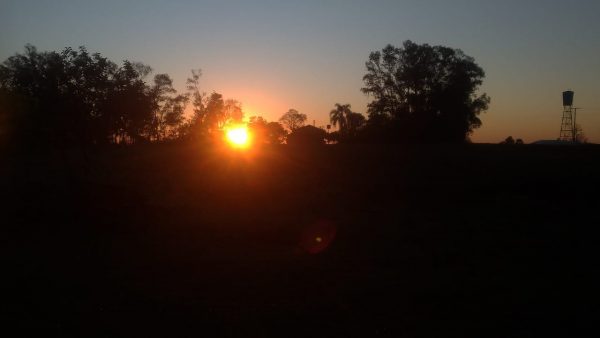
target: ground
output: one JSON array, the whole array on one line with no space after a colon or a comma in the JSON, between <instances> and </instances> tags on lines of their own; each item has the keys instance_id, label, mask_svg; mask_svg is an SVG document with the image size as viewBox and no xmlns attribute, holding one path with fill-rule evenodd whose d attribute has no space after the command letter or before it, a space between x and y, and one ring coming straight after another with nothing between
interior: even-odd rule
<instances>
[{"instance_id":1,"label":"ground","mask_svg":"<svg viewBox=\"0 0 600 338\"><path fill-rule=\"evenodd\" d=\"M597 282L594 276L599 218L600 147L471 145L457 146L402 146L342 145L308 148L278 147L241 151L176 144L124 148L26 152L10 154L4 191L8 191L3 254L9 300L3 303L3 317L20 328L23 337L33 330L52 336L242 336L246 337L395 336L417 337L462 336L532 337L553 334L576 337L588 335L596 305L591 296Z\"/></svg>"}]
</instances>

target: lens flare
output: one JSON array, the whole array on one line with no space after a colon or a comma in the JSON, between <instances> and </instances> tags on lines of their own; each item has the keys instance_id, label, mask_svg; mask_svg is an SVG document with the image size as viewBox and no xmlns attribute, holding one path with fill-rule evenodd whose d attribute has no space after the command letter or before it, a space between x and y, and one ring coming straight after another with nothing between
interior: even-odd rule
<instances>
[{"instance_id":1,"label":"lens flare","mask_svg":"<svg viewBox=\"0 0 600 338\"><path fill-rule=\"evenodd\" d=\"M228 129L226 132L227 141L231 144L230 145L236 148L244 148L248 147L249 143L249 136L248 129L244 126L238 126Z\"/></svg>"},{"instance_id":2,"label":"lens flare","mask_svg":"<svg viewBox=\"0 0 600 338\"><path fill-rule=\"evenodd\" d=\"M334 240L337 232L337 226L331 221L322 219L305 227L302 232L300 240L300 248L304 249L305 252L312 254L317 254L322 252L328 248Z\"/></svg>"}]
</instances>

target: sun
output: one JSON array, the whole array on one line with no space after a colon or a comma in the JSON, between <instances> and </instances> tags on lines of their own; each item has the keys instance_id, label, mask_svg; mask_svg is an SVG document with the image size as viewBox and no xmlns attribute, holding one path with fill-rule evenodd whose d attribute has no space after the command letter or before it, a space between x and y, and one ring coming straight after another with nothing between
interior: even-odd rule
<instances>
[{"instance_id":1,"label":"sun","mask_svg":"<svg viewBox=\"0 0 600 338\"><path fill-rule=\"evenodd\" d=\"M236 148L244 148L248 147L249 143L249 139L250 139L247 127L243 126L237 126L226 129L226 136L227 140L230 144L232 146Z\"/></svg>"}]
</instances>

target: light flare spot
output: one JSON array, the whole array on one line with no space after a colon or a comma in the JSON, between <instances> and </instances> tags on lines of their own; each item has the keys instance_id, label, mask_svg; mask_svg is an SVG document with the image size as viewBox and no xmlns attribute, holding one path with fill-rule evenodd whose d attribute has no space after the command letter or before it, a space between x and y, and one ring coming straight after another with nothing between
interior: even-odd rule
<instances>
[{"instance_id":1,"label":"light flare spot","mask_svg":"<svg viewBox=\"0 0 600 338\"><path fill-rule=\"evenodd\" d=\"M238 126L228 129L226 132L227 141L234 147L239 148L246 148L249 144L249 136L248 129L244 126Z\"/></svg>"},{"instance_id":2,"label":"light flare spot","mask_svg":"<svg viewBox=\"0 0 600 338\"><path fill-rule=\"evenodd\" d=\"M300 236L299 246L306 252L310 254L317 254L322 252L329 247L336 237L337 227L335 223L326 219L320 219L304 227Z\"/></svg>"}]
</instances>

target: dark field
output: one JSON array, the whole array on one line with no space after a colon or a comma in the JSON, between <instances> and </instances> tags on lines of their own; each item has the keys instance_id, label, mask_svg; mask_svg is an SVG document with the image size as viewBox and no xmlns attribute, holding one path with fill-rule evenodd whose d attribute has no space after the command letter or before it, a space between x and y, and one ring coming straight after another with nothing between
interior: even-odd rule
<instances>
[{"instance_id":1,"label":"dark field","mask_svg":"<svg viewBox=\"0 0 600 338\"><path fill-rule=\"evenodd\" d=\"M78 151L60 152L47 156L13 157L6 203L2 260L10 273L4 276L9 296L3 303L3 318L20 329L18 336L37 331L46 336L146 337L215 336L270 337L370 336L427 337L464 336L524 337L558 335L566 337L592 336L599 304L591 293L597 288L597 248L600 219L600 147L508 146L489 145L408 147L333 146L317 149L265 149L247 154L177 145L163 145L91 151L86 162Z\"/></svg>"}]
</instances>

